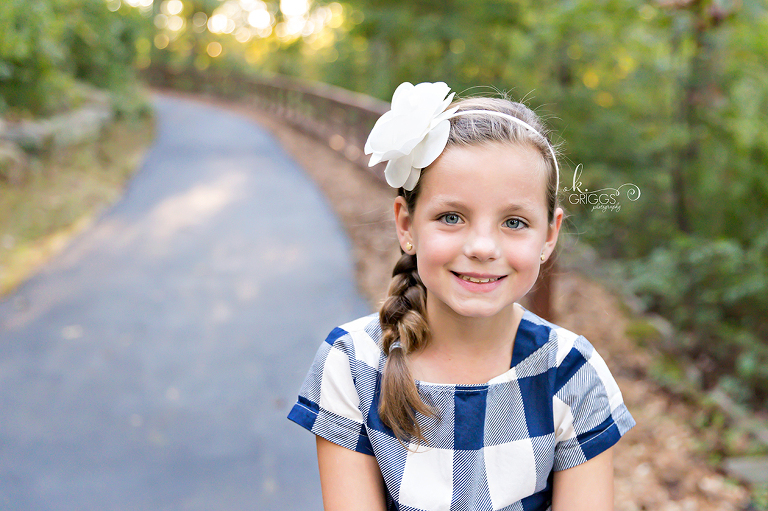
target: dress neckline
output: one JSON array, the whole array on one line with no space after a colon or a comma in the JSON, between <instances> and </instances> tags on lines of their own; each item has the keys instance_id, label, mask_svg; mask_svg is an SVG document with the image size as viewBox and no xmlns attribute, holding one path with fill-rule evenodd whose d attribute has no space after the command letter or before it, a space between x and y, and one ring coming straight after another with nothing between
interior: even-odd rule
<instances>
[{"instance_id":1,"label":"dress neckline","mask_svg":"<svg viewBox=\"0 0 768 511\"><path fill-rule=\"evenodd\" d=\"M513 380L516 366L526 358L530 354L528 343L520 342L525 335L521 332L529 332L531 323L529 317L532 313L522 305L518 304L524 310L515 334L512 357L509 369L484 383L463 384L461 383L436 383L419 380L414 380L418 388L430 388L438 390L479 390L493 385L505 383Z\"/></svg>"}]
</instances>

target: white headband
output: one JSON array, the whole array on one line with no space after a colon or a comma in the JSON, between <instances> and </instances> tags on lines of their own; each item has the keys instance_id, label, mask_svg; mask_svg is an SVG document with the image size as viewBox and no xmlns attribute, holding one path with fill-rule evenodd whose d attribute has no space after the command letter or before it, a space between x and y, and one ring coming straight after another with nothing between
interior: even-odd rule
<instances>
[{"instance_id":1,"label":"white headband","mask_svg":"<svg viewBox=\"0 0 768 511\"><path fill-rule=\"evenodd\" d=\"M529 130L543 139L547 146L553 159L556 175L556 190L559 190L559 168L555 151L547 139L532 126L518 118L508 114L501 112L486 110L469 110L465 111L457 112L449 117L448 119L463 115L478 114L498 116L517 124Z\"/></svg>"},{"instance_id":2,"label":"white headband","mask_svg":"<svg viewBox=\"0 0 768 511\"><path fill-rule=\"evenodd\" d=\"M446 98L450 89L445 83L422 83L415 85L405 82L396 88L392 101L392 108L378 119L371 132L365 145L365 154L372 154L368 166L372 166L382 161L389 161L384 173L388 184L395 188L402 187L407 190L413 190L420 176L421 170L433 162L442 152L447 144L450 130L450 119L458 116L476 114L497 116L519 125L542 138L545 142L553 159L556 175L556 190L559 189L559 168L555 151L547 139L532 126L518 118L505 113L488 110L471 110L458 112L458 106L446 110L452 101L454 92Z\"/></svg>"}]
</instances>

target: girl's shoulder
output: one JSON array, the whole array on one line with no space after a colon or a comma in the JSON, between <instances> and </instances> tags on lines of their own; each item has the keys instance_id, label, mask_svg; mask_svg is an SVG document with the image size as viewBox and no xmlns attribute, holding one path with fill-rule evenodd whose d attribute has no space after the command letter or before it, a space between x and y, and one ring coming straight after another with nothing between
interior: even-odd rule
<instances>
[{"instance_id":1,"label":"girl's shoulder","mask_svg":"<svg viewBox=\"0 0 768 511\"><path fill-rule=\"evenodd\" d=\"M377 335L380 337L381 333L381 329L379 321L379 315L378 311L373 313L369 314L347 322L336 327L336 328L346 333L354 333L365 332L369 335Z\"/></svg>"},{"instance_id":2,"label":"girl's shoulder","mask_svg":"<svg viewBox=\"0 0 768 511\"><path fill-rule=\"evenodd\" d=\"M380 343L382 333L379 321L379 314L376 312L347 322L334 328L325 339L325 343L345 353L349 359L364 362L375 369L379 366L379 359L382 354Z\"/></svg>"},{"instance_id":3,"label":"girl's shoulder","mask_svg":"<svg viewBox=\"0 0 768 511\"><path fill-rule=\"evenodd\" d=\"M596 352L592 344L582 335L545 319L522 306L524 313L517 332L515 350L520 358L531 354L548 352L554 354L554 365L559 366L570 355L577 353L588 359Z\"/></svg>"}]
</instances>

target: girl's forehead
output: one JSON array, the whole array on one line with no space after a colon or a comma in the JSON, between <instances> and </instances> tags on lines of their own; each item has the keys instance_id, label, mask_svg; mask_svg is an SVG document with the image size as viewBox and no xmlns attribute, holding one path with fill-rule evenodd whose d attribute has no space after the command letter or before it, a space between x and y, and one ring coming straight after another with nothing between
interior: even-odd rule
<instances>
[{"instance_id":1,"label":"girl's forehead","mask_svg":"<svg viewBox=\"0 0 768 511\"><path fill-rule=\"evenodd\" d=\"M536 208L547 208L547 165L537 149L528 145L494 143L477 146L455 146L448 149L427 169L422 173L419 203L423 199L436 206L448 202L465 202L504 206L508 203L524 204Z\"/></svg>"}]
</instances>

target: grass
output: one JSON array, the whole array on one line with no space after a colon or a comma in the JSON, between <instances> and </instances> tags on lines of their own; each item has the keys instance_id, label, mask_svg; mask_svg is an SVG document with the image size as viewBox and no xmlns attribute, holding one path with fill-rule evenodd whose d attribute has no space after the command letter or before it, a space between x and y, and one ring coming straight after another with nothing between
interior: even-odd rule
<instances>
[{"instance_id":1,"label":"grass","mask_svg":"<svg viewBox=\"0 0 768 511\"><path fill-rule=\"evenodd\" d=\"M53 256L64 248L71 237L82 231L106 208L115 202L121 195L125 184L142 162L146 150L154 137L154 119L148 116L120 119L104 130L99 140L53 151L31 158L24 184L13 186L0 181L0 296L8 294Z\"/></svg>"}]
</instances>

